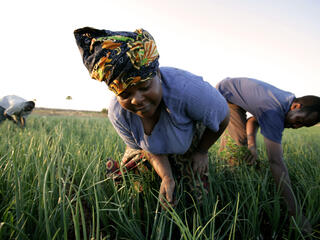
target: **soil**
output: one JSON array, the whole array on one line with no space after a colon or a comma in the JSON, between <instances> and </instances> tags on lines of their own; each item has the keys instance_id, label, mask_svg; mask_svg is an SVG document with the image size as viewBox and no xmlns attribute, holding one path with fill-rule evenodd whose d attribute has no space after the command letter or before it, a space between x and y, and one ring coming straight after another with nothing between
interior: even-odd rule
<instances>
[{"instance_id":1,"label":"soil","mask_svg":"<svg viewBox=\"0 0 320 240\"><path fill-rule=\"evenodd\" d=\"M32 112L32 114L46 116L76 116L95 117L107 117L107 113L103 112L93 111L75 110L67 109L60 109L42 108L35 108Z\"/></svg>"}]
</instances>

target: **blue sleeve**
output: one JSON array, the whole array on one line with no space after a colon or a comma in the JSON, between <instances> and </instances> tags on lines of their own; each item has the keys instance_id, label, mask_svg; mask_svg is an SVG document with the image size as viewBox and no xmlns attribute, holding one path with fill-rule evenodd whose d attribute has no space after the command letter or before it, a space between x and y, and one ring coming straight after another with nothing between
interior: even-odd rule
<instances>
[{"instance_id":1,"label":"blue sleeve","mask_svg":"<svg viewBox=\"0 0 320 240\"><path fill-rule=\"evenodd\" d=\"M189 117L194 120L202 122L205 126L212 130L212 131L217 132L219 128L220 123L224 120L228 113L229 109L226 101L222 95L213 87L208 83L204 81L199 82L199 84L193 85L187 92L186 110Z\"/></svg>"},{"instance_id":2,"label":"blue sleeve","mask_svg":"<svg viewBox=\"0 0 320 240\"><path fill-rule=\"evenodd\" d=\"M269 111L264 112L260 118L259 116L258 122L260 126L261 130L261 134L265 137L277 143L281 143L282 135L282 133L284 129L284 120L278 112L269 110Z\"/></svg>"},{"instance_id":3,"label":"blue sleeve","mask_svg":"<svg viewBox=\"0 0 320 240\"><path fill-rule=\"evenodd\" d=\"M137 144L130 130L129 126L125 121L123 114L121 114L122 109L113 101L112 100L108 110L108 118L118 134L127 146L133 149L141 149Z\"/></svg>"}]
</instances>

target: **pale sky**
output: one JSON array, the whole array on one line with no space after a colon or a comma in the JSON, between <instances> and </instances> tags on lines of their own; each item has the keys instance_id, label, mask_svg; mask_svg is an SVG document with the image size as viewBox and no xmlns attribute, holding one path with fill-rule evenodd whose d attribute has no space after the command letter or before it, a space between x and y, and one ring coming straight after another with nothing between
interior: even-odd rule
<instances>
[{"instance_id":1,"label":"pale sky","mask_svg":"<svg viewBox=\"0 0 320 240\"><path fill-rule=\"evenodd\" d=\"M108 107L109 100L112 95L105 84L92 79L83 64L73 34L74 29L87 26L116 31L133 31L139 28L147 29L154 37L160 54L160 66L171 66L180 68L201 76L213 85L226 77L250 77L265 81L281 89L295 93L297 97L310 94L320 96L320 0L169 0L154 1L150 0L87 0L57 0L53 1L41 0L19 0L15 1L0 1L0 25L1 29L0 46L1 69L0 74L0 96L15 94L30 100L35 99L37 107L89 110L101 110ZM72 100L66 100L66 96L72 96Z\"/></svg>"}]
</instances>

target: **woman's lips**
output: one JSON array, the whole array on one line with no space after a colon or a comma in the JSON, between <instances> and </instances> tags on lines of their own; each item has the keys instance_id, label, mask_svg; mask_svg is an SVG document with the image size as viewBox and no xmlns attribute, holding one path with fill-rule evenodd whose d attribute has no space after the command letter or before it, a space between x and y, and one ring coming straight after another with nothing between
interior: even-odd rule
<instances>
[{"instance_id":1,"label":"woman's lips","mask_svg":"<svg viewBox=\"0 0 320 240\"><path fill-rule=\"evenodd\" d=\"M135 112L146 112L148 109L148 105L141 107L135 109Z\"/></svg>"}]
</instances>

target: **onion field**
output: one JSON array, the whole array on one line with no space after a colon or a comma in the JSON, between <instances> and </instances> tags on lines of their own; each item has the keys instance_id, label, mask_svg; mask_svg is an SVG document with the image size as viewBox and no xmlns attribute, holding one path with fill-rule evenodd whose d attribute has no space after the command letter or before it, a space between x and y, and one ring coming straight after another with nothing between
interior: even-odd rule
<instances>
[{"instance_id":1,"label":"onion field","mask_svg":"<svg viewBox=\"0 0 320 240\"><path fill-rule=\"evenodd\" d=\"M119 182L106 176L106 162L109 157L120 161L125 146L106 117L42 116L32 114L27 120L27 127L23 129L17 128L13 123L6 121L0 125L0 239L123 239L138 240L149 239L153 240L162 239L288 239L320 239L320 126L295 130L284 130L283 144L284 156L292 183L293 190L304 214L313 226L313 232L309 235L300 230L299 219L295 220L288 216L285 203L276 187L270 172L262 136L258 135L258 145L260 169L242 164L231 167L217 155L218 142L209 151L210 165L210 190L201 203L194 201L178 182L176 196L178 203L176 207L165 210L159 205L158 194L160 180L154 172L141 175L127 172Z\"/></svg>"}]
</instances>

